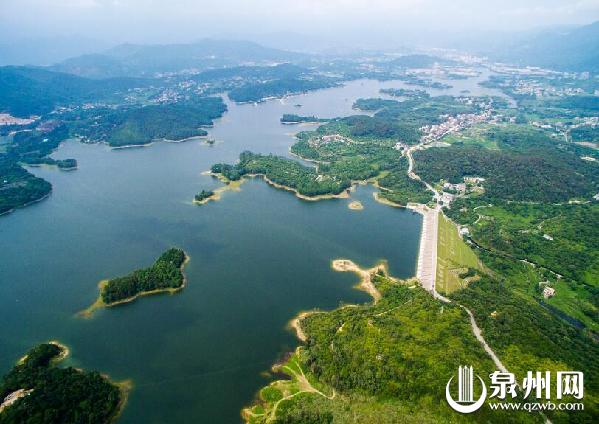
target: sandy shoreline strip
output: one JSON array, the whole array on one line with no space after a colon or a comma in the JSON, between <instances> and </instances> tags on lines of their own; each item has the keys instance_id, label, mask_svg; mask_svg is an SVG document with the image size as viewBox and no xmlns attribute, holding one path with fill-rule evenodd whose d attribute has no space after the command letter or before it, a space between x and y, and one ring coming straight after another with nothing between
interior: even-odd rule
<instances>
[{"instance_id":1,"label":"sandy shoreline strip","mask_svg":"<svg viewBox=\"0 0 599 424\"><path fill-rule=\"evenodd\" d=\"M301 312L293 319L288 323L288 327L294 331L298 339L303 342L306 342L307 337L303 330L301 326L301 321L308 316L316 313L320 313L320 311L312 310L314 311L305 311Z\"/></svg>"},{"instance_id":2,"label":"sandy shoreline strip","mask_svg":"<svg viewBox=\"0 0 599 424\"><path fill-rule=\"evenodd\" d=\"M241 191L240 186L246 181L242 178L236 181L229 180L225 177L220 174L215 174L210 171L206 171L201 173L204 175L208 175L218 179L226 185L217 188L213 190L213 195L200 201L194 199L193 203L197 205L203 205L211 201L216 201L221 200L222 194L228 191Z\"/></svg>"},{"instance_id":3,"label":"sandy shoreline strip","mask_svg":"<svg viewBox=\"0 0 599 424\"><path fill-rule=\"evenodd\" d=\"M361 279L359 283L356 287L359 289L364 291L372 297L375 303L383 297L372 281L372 275L381 271L386 275L388 275L386 262L380 263L373 267L368 269L363 269L350 260L344 259L337 259L332 262L332 267L335 271L342 272L352 272L357 274Z\"/></svg>"},{"instance_id":4,"label":"sandy shoreline strip","mask_svg":"<svg viewBox=\"0 0 599 424\"><path fill-rule=\"evenodd\" d=\"M360 290L364 291L372 297L375 303L379 301L382 297L381 293L377 289L372 281L372 276L379 272L383 272L386 277L390 278L387 265L384 261L371 268L367 269L361 268L352 261L345 259L339 259L332 261L331 266L333 270L340 272L352 272L357 274L361 278L359 283L355 287ZM293 319L289 322L287 327L293 330L300 341L306 342L307 337L301 325L302 320L308 316L323 312L315 309L310 311L302 311ZM357 305L346 305L342 307L354 307Z\"/></svg>"},{"instance_id":5,"label":"sandy shoreline strip","mask_svg":"<svg viewBox=\"0 0 599 424\"><path fill-rule=\"evenodd\" d=\"M350 197L348 192L349 188L344 190L338 194L328 194L324 195L308 196L300 194L297 189L280 184L273 181L268 178L263 174L247 174L247 176L253 178L260 177L266 182L270 185L276 188L281 189L292 192L296 195L295 196L303 200L310 201L315 201L329 199L346 199Z\"/></svg>"},{"instance_id":6,"label":"sandy shoreline strip","mask_svg":"<svg viewBox=\"0 0 599 424\"><path fill-rule=\"evenodd\" d=\"M360 211L364 209L364 208L363 204L359 201L355 200L356 201L353 201L348 204L348 208L351 210Z\"/></svg>"},{"instance_id":7,"label":"sandy shoreline strip","mask_svg":"<svg viewBox=\"0 0 599 424\"><path fill-rule=\"evenodd\" d=\"M104 141L99 141L96 143L102 143L107 145L113 150L130 149L146 147L150 147L156 143L164 142L165 143L182 143L198 139L199 140L205 139L209 136L205 135L197 135L178 140L162 139L155 139L147 143L137 144L124 145L120 146L111 146L108 142Z\"/></svg>"}]
</instances>

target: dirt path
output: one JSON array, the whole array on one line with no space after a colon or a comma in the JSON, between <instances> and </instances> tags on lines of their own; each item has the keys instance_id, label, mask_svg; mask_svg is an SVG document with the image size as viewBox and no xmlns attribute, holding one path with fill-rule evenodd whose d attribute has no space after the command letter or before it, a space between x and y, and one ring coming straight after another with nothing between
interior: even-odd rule
<instances>
[{"instance_id":1,"label":"dirt path","mask_svg":"<svg viewBox=\"0 0 599 424\"><path fill-rule=\"evenodd\" d=\"M489 346L482 335L481 331L477 324L471 311L463 305L458 305L461 307L467 312L470 318L470 322L472 327L473 333L484 349L491 358L495 364L498 369L502 372L509 372L506 368L495 353Z\"/></svg>"},{"instance_id":2,"label":"dirt path","mask_svg":"<svg viewBox=\"0 0 599 424\"><path fill-rule=\"evenodd\" d=\"M422 205L418 211L424 215L417 272L417 277L420 281L423 287L429 291L435 298L447 303L452 303L451 300L439 294L436 290L435 283L436 277L437 255L438 219L440 212L440 208L439 203L433 210ZM508 372L506 368L502 363L497 355L486 342L475 320L473 313L463 305L458 305L468 313L473 334L482 346L485 351L493 361L498 369L503 372ZM422 148L421 144L408 148L405 154L409 162L408 172L408 176L413 179L421 181L425 184L428 189L434 193L434 198L438 202L440 198L438 191L434 189L431 185L421 179L414 171L414 160L412 156L412 152Z\"/></svg>"},{"instance_id":3,"label":"dirt path","mask_svg":"<svg viewBox=\"0 0 599 424\"><path fill-rule=\"evenodd\" d=\"M312 385L306 376L298 361L292 359L290 363L294 366L285 365L280 368L293 378L291 381L285 380L273 383L276 387L277 383L281 383L277 388L286 395L274 403L271 408L263 413L256 413L246 410L246 414L253 417L266 417L266 422L271 422L275 420L277 411L282 402L287 401L303 393L310 393L318 395L330 400L334 399L337 395L333 388L332 395L327 395ZM297 391L291 391L289 387L283 387L292 384L297 384ZM297 370L293 369L297 366Z\"/></svg>"}]
</instances>

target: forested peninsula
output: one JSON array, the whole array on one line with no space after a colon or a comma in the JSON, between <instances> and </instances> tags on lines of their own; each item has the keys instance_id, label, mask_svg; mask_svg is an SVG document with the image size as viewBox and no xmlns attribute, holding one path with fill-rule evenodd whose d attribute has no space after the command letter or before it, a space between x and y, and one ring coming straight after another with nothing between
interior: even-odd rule
<instances>
[{"instance_id":1,"label":"forested peninsula","mask_svg":"<svg viewBox=\"0 0 599 424\"><path fill-rule=\"evenodd\" d=\"M52 423L71 424L91 423L96 424L104 424L112 422L118 415L125 403L130 384L126 382L115 384L106 377L95 371L85 371L71 367L59 368L58 363L68 355L68 349L57 342L47 342L39 345L30 350L2 379L0 386L0 424L48 424Z\"/></svg>"}]
</instances>

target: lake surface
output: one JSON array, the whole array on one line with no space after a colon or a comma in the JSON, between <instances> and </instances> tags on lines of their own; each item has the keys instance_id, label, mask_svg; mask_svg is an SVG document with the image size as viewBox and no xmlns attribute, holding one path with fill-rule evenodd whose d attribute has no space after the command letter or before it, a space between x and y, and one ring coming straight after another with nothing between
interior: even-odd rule
<instances>
[{"instance_id":1,"label":"lake surface","mask_svg":"<svg viewBox=\"0 0 599 424\"><path fill-rule=\"evenodd\" d=\"M299 344L285 324L301 310L316 308L331 309L343 302L367 302L369 296L352 288L358 278L353 274L334 272L330 267L331 259L348 258L366 268L385 258L393 275L404 278L414 276L422 217L410 211L388 207L372 200L372 187L358 187L351 198L305 203L286 191L274 189L258 179L244 183L240 192L226 192L221 200L197 207L190 201L198 191L222 186L217 180L200 174L216 162L234 162L242 150L286 155L294 139L288 134L310 126L284 126L278 122L283 112L330 117L354 114L350 106L358 97L377 97L379 88L404 86L396 82L354 81L345 86L255 105L229 105L229 110L210 132L219 142L211 147L198 140L181 143L158 143L146 148L111 150L106 145L86 145L71 141L63 144L53 157L78 159L79 170L65 173L45 166L31 171L53 183L54 191L48 199L0 218L0 371L5 372L32 346L54 338L72 348L67 364L106 372L115 380L132 379L135 386L119 423L239 423L241 408L251 402L257 390L270 380L262 374L283 354ZM186 268L188 286L179 294L147 297L127 305L98 311L91 320L78 319L75 314L96 300L98 281L150 265L164 249L173 246L182 247L192 258ZM352 211L346 206L353 198L363 202L364 211Z\"/></svg>"}]
</instances>

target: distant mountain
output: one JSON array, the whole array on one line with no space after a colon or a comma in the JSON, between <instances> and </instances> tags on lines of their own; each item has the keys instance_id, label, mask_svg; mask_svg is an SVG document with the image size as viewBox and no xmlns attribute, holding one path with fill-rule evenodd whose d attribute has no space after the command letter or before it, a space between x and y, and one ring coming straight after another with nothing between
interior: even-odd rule
<instances>
[{"instance_id":1,"label":"distant mountain","mask_svg":"<svg viewBox=\"0 0 599 424\"><path fill-rule=\"evenodd\" d=\"M34 67L26 67L9 66L0 68L0 113L5 112L21 117L27 117L33 114L40 115L50 112L57 106L99 99L132 88L146 85L151 83L143 79L120 78L114 78L102 80L92 80L64 73L50 71L46 69Z\"/></svg>"},{"instance_id":2,"label":"distant mountain","mask_svg":"<svg viewBox=\"0 0 599 424\"><path fill-rule=\"evenodd\" d=\"M102 51L111 46L108 43L80 36L66 36L42 38L20 39L14 39L9 36L0 39L0 66L15 65L24 65L47 66L64 60L68 58L88 53Z\"/></svg>"},{"instance_id":3,"label":"distant mountain","mask_svg":"<svg viewBox=\"0 0 599 424\"><path fill-rule=\"evenodd\" d=\"M83 55L66 60L53 66L53 70L90 78L101 78L131 76L144 77L153 76L159 73L178 72L188 69L203 70L211 68L247 64L262 64L266 63L301 60L307 56L301 54L272 48L268 48L252 42L242 41L231 41L207 39L190 44L148 45L122 44L99 54Z\"/></svg>"},{"instance_id":4,"label":"distant mountain","mask_svg":"<svg viewBox=\"0 0 599 424\"><path fill-rule=\"evenodd\" d=\"M513 62L524 65L531 65L560 70L571 71L586 71L599 72L599 21L589 25L579 27L547 30L520 39L490 53L491 57L502 61Z\"/></svg>"}]
</instances>

